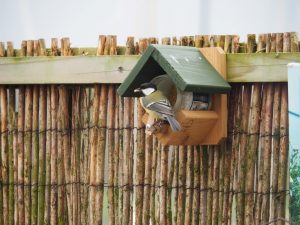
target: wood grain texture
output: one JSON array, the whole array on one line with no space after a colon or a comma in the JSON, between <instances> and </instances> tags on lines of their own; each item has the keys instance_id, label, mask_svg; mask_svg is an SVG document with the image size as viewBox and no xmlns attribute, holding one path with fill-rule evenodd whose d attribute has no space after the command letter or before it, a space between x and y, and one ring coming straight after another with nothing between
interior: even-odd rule
<instances>
[{"instance_id":1,"label":"wood grain texture","mask_svg":"<svg viewBox=\"0 0 300 225\"><path fill-rule=\"evenodd\" d=\"M186 225L190 225L192 221L192 212L193 186L193 178L192 180L193 174L193 163L194 159L193 158L193 154L194 146L188 146L186 150L187 152L186 174L186 187L185 206L185 211L184 224Z\"/></svg>"},{"instance_id":2,"label":"wood grain texture","mask_svg":"<svg viewBox=\"0 0 300 225\"><path fill-rule=\"evenodd\" d=\"M0 84L49 84L60 83L64 84L89 83L122 83L136 64L140 56L136 55L124 56L84 56L62 57L13 57L15 58L6 57L0 58ZM293 62L300 62L300 56L299 52L294 52L276 53L272 52L263 54L251 53L227 54L222 56L222 68L224 68L224 61L227 66L227 71L217 69L222 74L227 73L227 82L287 82L287 64ZM210 60L213 64L217 59L213 56ZM293 50L297 49L297 45L294 44ZM200 51L205 54L205 49Z\"/></svg>"},{"instance_id":3,"label":"wood grain texture","mask_svg":"<svg viewBox=\"0 0 300 225\"><path fill-rule=\"evenodd\" d=\"M138 120L137 127L137 141L136 158L135 171L136 169L135 183L139 186L135 187L135 196L136 218L136 222L135 220L136 225L142 225L143 211L143 200L142 202L144 191L143 193L144 187L144 182L143 184L144 179L145 169L145 129L142 120L143 115L145 112L141 105L139 101L136 101L137 113L137 122Z\"/></svg>"},{"instance_id":4,"label":"wood grain texture","mask_svg":"<svg viewBox=\"0 0 300 225\"><path fill-rule=\"evenodd\" d=\"M46 133L44 132L40 132L39 135L39 161L38 180L39 184L41 184L38 188L38 212L39 210L38 219L38 224L42 224L44 220L45 200L45 192L46 170ZM46 130L46 125L47 105L47 92L46 87L40 85L39 90L39 130L42 131Z\"/></svg>"},{"instance_id":5,"label":"wood grain texture","mask_svg":"<svg viewBox=\"0 0 300 225\"><path fill-rule=\"evenodd\" d=\"M105 193L104 192L104 171L105 167L106 133L106 129L101 129L103 128L107 126L107 122L106 120L107 116L108 94L108 86L104 84L101 85L99 104L99 115L98 126L100 129L98 129L98 139L96 153L97 151L96 166L96 183L98 186L96 189L96 206L95 211L97 215L96 216L96 224L103 224L103 202Z\"/></svg>"},{"instance_id":6,"label":"wood grain texture","mask_svg":"<svg viewBox=\"0 0 300 225\"><path fill-rule=\"evenodd\" d=\"M20 87L18 97L19 101L18 108L18 142L17 146L18 160L18 182L23 184L24 180L24 135L23 131L24 131L25 110L25 89L24 87ZM24 220L25 213L24 204L24 189L22 186L18 186L18 200L17 198L18 206L18 221L20 225L24 225L25 221Z\"/></svg>"},{"instance_id":7,"label":"wood grain texture","mask_svg":"<svg viewBox=\"0 0 300 225\"><path fill-rule=\"evenodd\" d=\"M192 215L192 224L194 225L198 225L199 223L200 196L200 174L201 176L200 169L200 146L194 146L193 159L194 159L193 174L193 183L194 191L193 196Z\"/></svg>"},{"instance_id":8,"label":"wood grain texture","mask_svg":"<svg viewBox=\"0 0 300 225\"><path fill-rule=\"evenodd\" d=\"M153 136L147 135L146 134L145 141L145 169L144 184L146 184L144 188L144 192L143 211L143 224L148 225L149 225L150 219L150 205L151 191L151 187L150 187L152 180L152 165L153 143Z\"/></svg>"},{"instance_id":9,"label":"wood grain texture","mask_svg":"<svg viewBox=\"0 0 300 225\"><path fill-rule=\"evenodd\" d=\"M5 49L4 42L0 42L0 57L4 57L5 55Z\"/></svg>"},{"instance_id":10,"label":"wood grain texture","mask_svg":"<svg viewBox=\"0 0 300 225\"><path fill-rule=\"evenodd\" d=\"M55 85L51 85L51 138L51 161L50 159L51 169L50 173L51 175L51 184L53 185L57 184L57 150L58 152L57 143L57 125L58 95L58 91ZM57 194L57 188L53 188L51 189L50 210L50 223L53 224L57 224L58 219L57 204L58 197Z\"/></svg>"},{"instance_id":11,"label":"wood grain texture","mask_svg":"<svg viewBox=\"0 0 300 225\"><path fill-rule=\"evenodd\" d=\"M105 56L97 57L81 56L67 57L53 57L17 58L19 57L11 58L1 58L0 65L0 84L47 84L60 83L64 84L73 83L73 84L80 83L121 83L127 76L138 60L139 56Z\"/></svg>"},{"instance_id":12,"label":"wood grain texture","mask_svg":"<svg viewBox=\"0 0 300 225\"><path fill-rule=\"evenodd\" d=\"M13 225L17 221L15 217L15 213L18 211L17 204L15 204L17 197L17 191L16 193L14 189L15 189L14 185L10 185L17 182L17 150L16 152L17 144L16 119L16 92L15 88L11 87L10 86L8 97L9 97L8 108L8 129L12 131L14 131L9 133L8 141L9 145L8 157L9 177L9 199L8 210L9 208L8 220L9 224ZM13 47L11 42L11 51L8 51L8 54L12 57Z\"/></svg>"},{"instance_id":13,"label":"wood grain texture","mask_svg":"<svg viewBox=\"0 0 300 225\"><path fill-rule=\"evenodd\" d=\"M160 211L160 220L159 224L162 225L167 225L167 187L168 167L168 146L162 146L161 150L161 154L160 163L161 164L160 169L160 199L159 203Z\"/></svg>"},{"instance_id":14,"label":"wood grain texture","mask_svg":"<svg viewBox=\"0 0 300 225\"><path fill-rule=\"evenodd\" d=\"M130 196L131 196L130 189L130 180L131 172L130 167L131 147L130 143L132 138L132 135L131 130L127 129L125 130L124 131L124 136L123 163L123 170L124 174L123 187L123 220L122 224L130 224L131 199ZM130 124L133 119L132 115L131 114L133 107L133 102L131 98L125 98L124 101L124 127L130 127Z\"/></svg>"},{"instance_id":15,"label":"wood grain texture","mask_svg":"<svg viewBox=\"0 0 300 225\"><path fill-rule=\"evenodd\" d=\"M32 129L33 129L32 134L32 152L31 159L32 157L31 174L31 182L34 184L31 189L31 202L32 206L31 219L31 223L34 225L38 224L38 182L39 160L39 130L38 132L39 124L39 87L40 86L36 85L33 88L33 100Z\"/></svg>"},{"instance_id":16,"label":"wood grain texture","mask_svg":"<svg viewBox=\"0 0 300 225\"><path fill-rule=\"evenodd\" d=\"M115 118L114 119L115 111L115 92L114 85L110 84L108 88L108 103L107 110L108 118L107 125L108 129L107 133L108 155L108 185L110 186L108 189L108 202L110 206L109 209L109 225L114 225L115 223L115 215L116 211L114 205L115 198L114 197L114 187L113 189L114 181L114 150L115 146L114 137L114 129L113 131Z\"/></svg>"},{"instance_id":17,"label":"wood grain texture","mask_svg":"<svg viewBox=\"0 0 300 225\"><path fill-rule=\"evenodd\" d=\"M50 198L51 188L50 184L51 180L51 130L50 132L51 126L51 90L50 86L47 86L46 90L47 94L47 103L46 108L47 112L46 119L46 124L47 130L45 134L46 136L46 160L45 165L46 163L45 170L46 168L45 183L47 184L45 187L45 203L44 220L41 222L45 224L50 224Z\"/></svg>"},{"instance_id":18,"label":"wood grain texture","mask_svg":"<svg viewBox=\"0 0 300 225\"><path fill-rule=\"evenodd\" d=\"M1 112L1 174L2 182L7 184L9 181L9 177L8 172L9 174L8 155L8 136L7 132L8 126L7 116L8 112L7 105L7 91L6 87L2 86L0 89ZM3 215L8 215L8 193L9 195L8 187L7 185L3 185L2 190L3 199L2 200L2 209ZM3 224L8 224L8 216L3 216Z\"/></svg>"},{"instance_id":19,"label":"wood grain texture","mask_svg":"<svg viewBox=\"0 0 300 225\"><path fill-rule=\"evenodd\" d=\"M287 64L293 62L300 62L300 53L270 53L262 54L252 53L250 54L227 54L227 78L228 82L287 82Z\"/></svg>"},{"instance_id":20,"label":"wood grain texture","mask_svg":"<svg viewBox=\"0 0 300 225\"><path fill-rule=\"evenodd\" d=\"M31 139L32 137L31 132L25 132L24 137L24 183L28 185L24 187L25 214L25 224L31 224L31 194L30 190L31 188L29 184L31 184L31 150L32 146ZM25 131L33 129L32 128L32 99L33 95L31 87L26 87L25 92Z\"/></svg>"},{"instance_id":21,"label":"wood grain texture","mask_svg":"<svg viewBox=\"0 0 300 225\"><path fill-rule=\"evenodd\" d=\"M214 68L215 68L224 79L226 79L226 55L222 48L218 47L216 48L201 48L199 49L200 51Z\"/></svg>"},{"instance_id":22,"label":"wood grain texture","mask_svg":"<svg viewBox=\"0 0 300 225\"><path fill-rule=\"evenodd\" d=\"M187 154L185 146L182 146L182 144L179 148L179 166L178 164L179 170L178 174L179 178L178 185L179 186L177 202L177 219L176 223L177 225L181 225L184 224L185 212L185 200L186 196L185 193L186 177L186 168Z\"/></svg>"}]
</instances>

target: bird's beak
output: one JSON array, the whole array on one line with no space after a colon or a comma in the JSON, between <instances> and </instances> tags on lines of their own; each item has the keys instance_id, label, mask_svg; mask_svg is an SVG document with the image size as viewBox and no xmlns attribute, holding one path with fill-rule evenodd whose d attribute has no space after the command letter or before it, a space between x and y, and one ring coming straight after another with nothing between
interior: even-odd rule
<instances>
[{"instance_id":1,"label":"bird's beak","mask_svg":"<svg viewBox=\"0 0 300 225\"><path fill-rule=\"evenodd\" d=\"M137 89L134 89L135 94L136 93L141 92L141 89L139 88L135 88Z\"/></svg>"}]
</instances>

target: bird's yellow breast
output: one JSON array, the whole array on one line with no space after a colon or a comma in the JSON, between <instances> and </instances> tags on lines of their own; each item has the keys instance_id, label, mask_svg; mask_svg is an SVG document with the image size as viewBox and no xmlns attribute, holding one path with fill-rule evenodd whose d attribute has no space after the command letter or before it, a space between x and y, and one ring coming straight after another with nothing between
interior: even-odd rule
<instances>
[{"instance_id":1,"label":"bird's yellow breast","mask_svg":"<svg viewBox=\"0 0 300 225\"><path fill-rule=\"evenodd\" d=\"M145 110L147 114L148 112L149 116L155 119L165 119L158 113L153 111L146 108L143 103L143 99L141 98L139 99L142 106Z\"/></svg>"}]
</instances>

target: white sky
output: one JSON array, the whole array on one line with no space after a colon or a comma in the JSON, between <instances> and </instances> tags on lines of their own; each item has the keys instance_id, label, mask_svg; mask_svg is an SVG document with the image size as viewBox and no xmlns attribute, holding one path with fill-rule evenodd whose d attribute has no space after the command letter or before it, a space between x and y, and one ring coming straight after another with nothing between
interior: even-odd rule
<instances>
[{"instance_id":1,"label":"white sky","mask_svg":"<svg viewBox=\"0 0 300 225\"><path fill-rule=\"evenodd\" d=\"M293 31L300 33L300 13L296 12L300 10L300 0L254 0L250 1L238 0L116 0L0 0L0 41L14 41L15 47L19 47L22 40L44 38L48 47L52 37L70 37L73 47L96 47L99 34L111 34L118 35L118 44L124 44L128 35L140 38L153 36L158 37L203 34L239 34L244 40L247 33L258 33Z\"/></svg>"}]
</instances>

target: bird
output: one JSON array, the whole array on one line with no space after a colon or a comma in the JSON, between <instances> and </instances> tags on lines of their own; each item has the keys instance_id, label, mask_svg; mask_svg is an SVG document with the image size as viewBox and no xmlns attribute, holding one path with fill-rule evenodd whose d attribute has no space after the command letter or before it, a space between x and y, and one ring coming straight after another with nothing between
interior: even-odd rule
<instances>
[{"instance_id":1,"label":"bird","mask_svg":"<svg viewBox=\"0 0 300 225\"><path fill-rule=\"evenodd\" d=\"M176 132L181 130L181 127L179 123L175 118L174 111L168 99L161 91L157 89L156 85L150 82L151 83L144 83L140 85L140 87L135 89L134 91L135 93L139 93L143 96L141 97L140 98L140 102L142 106L149 115L149 117L146 126L147 129L150 129L156 119L167 120L170 125L171 129Z\"/></svg>"}]
</instances>

